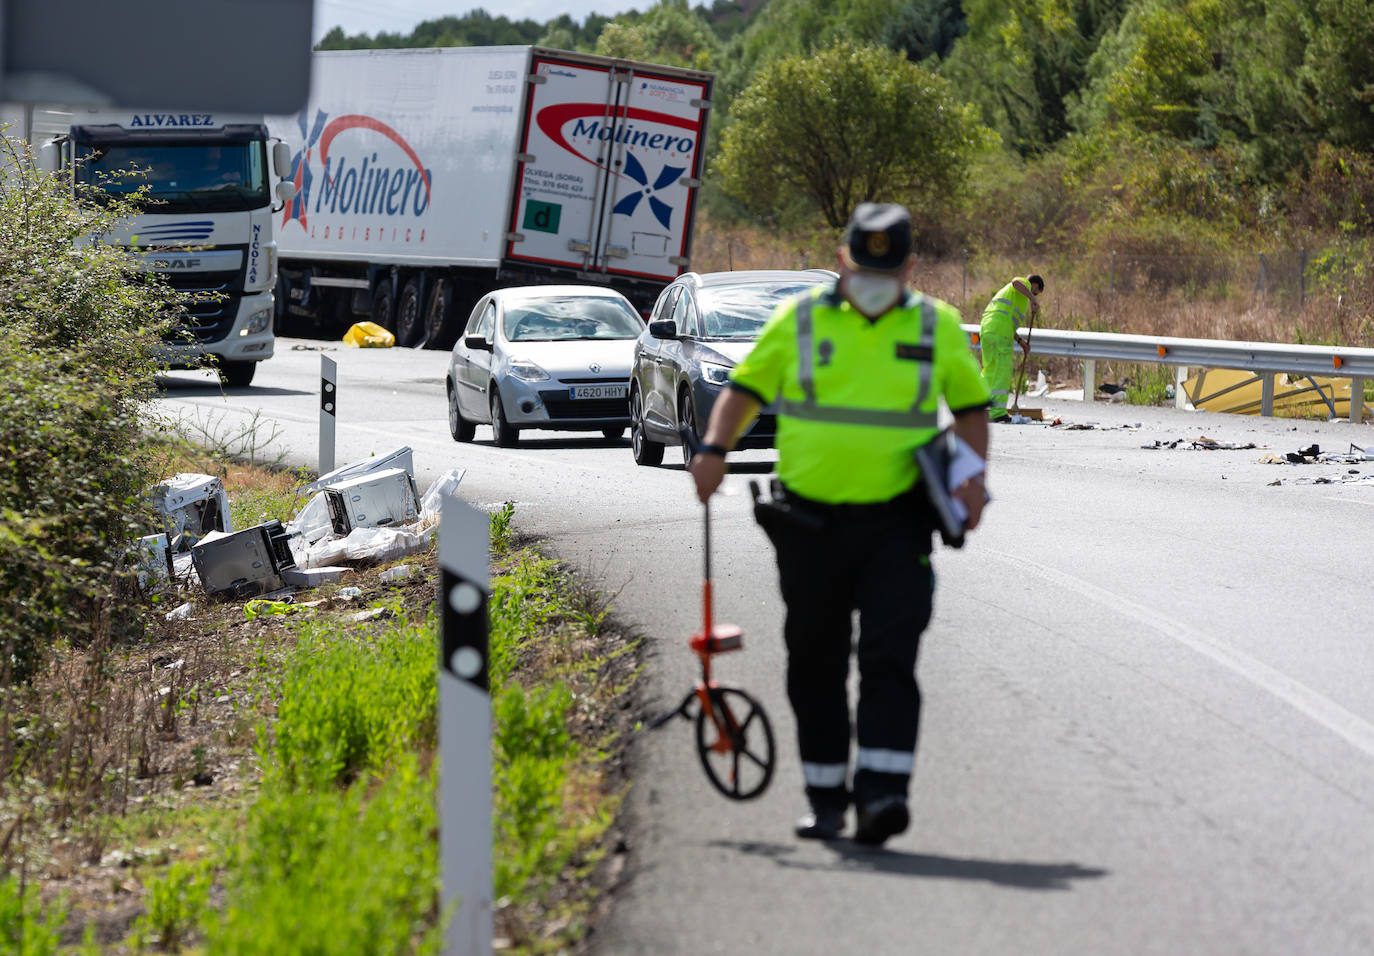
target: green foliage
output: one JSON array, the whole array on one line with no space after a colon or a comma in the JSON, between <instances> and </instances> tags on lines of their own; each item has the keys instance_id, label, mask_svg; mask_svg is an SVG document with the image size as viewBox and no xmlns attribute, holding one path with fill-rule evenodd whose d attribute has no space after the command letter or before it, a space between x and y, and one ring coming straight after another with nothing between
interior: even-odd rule
<instances>
[{"instance_id":1,"label":"green foliage","mask_svg":"<svg viewBox=\"0 0 1374 956\"><path fill-rule=\"evenodd\" d=\"M1130 383L1126 388L1126 403L1134 405L1157 406L1164 404L1168 397L1168 388L1173 382L1173 368L1168 366L1148 365L1137 367L1132 374Z\"/></svg>"},{"instance_id":2,"label":"green foliage","mask_svg":"<svg viewBox=\"0 0 1374 956\"><path fill-rule=\"evenodd\" d=\"M205 951L210 954L336 956L439 953L442 949L441 931L433 916L439 891L434 771L421 769L413 755L401 756L384 776L365 776L346 789L292 790L279 782L267 784L250 812L221 916L210 918Z\"/></svg>"},{"instance_id":3,"label":"green foliage","mask_svg":"<svg viewBox=\"0 0 1374 956\"><path fill-rule=\"evenodd\" d=\"M734 124L726 131L717 171L727 192L748 208L761 215L776 215L787 207L789 194L805 196L831 227L843 227L855 205L864 201L900 201L919 207L941 204L961 189L971 157L988 142L969 109L956 102L946 82L894 52L842 42L813 56L793 56L771 63L734 103Z\"/></svg>"},{"instance_id":4,"label":"green foliage","mask_svg":"<svg viewBox=\"0 0 1374 956\"><path fill-rule=\"evenodd\" d=\"M712 69L720 43L700 10L693 11L684 0L660 0L653 7L630 22L620 20L607 24L597 41L595 51L602 55L704 70Z\"/></svg>"},{"instance_id":5,"label":"green foliage","mask_svg":"<svg viewBox=\"0 0 1374 956\"><path fill-rule=\"evenodd\" d=\"M379 32L375 37L364 34L348 36L337 26L328 31L316 46L317 50L382 49L508 45L526 45L535 43L543 31L541 25L528 19L513 22L504 16L493 17L486 10L478 8L461 17L449 16L421 22L410 34Z\"/></svg>"},{"instance_id":6,"label":"green foliage","mask_svg":"<svg viewBox=\"0 0 1374 956\"><path fill-rule=\"evenodd\" d=\"M10 876L0 879L0 949L14 956L55 956L60 950L62 928L66 917L66 906L61 901L50 907L44 907L39 898L37 887L31 884L22 889L18 877Z\"/></svg>"},{"instance_id":7,"label":"green foliage","mask_svg":"<svg viewBox=\"0 0 1374 956\"><path fill-rule=\"evenodd\" d=\"M490 544L492 549L499 554L509 550L512 534L512 520L514 513L514 502L506 501L498 511L492 514L490 521Z\"/></svg>"},{"instance_id":8,"label":"green foliage","mask_svg":"<svg viewBox=\"0 0 1374 956\"><path fill-rule=\"evenodd\" d=\"M336 632L320 625L303 627L297 649L283 672L271 770L296 787L317 787L353 781L365 769L386 767L406 751L434 746L437 654L436 626L433 617L423 625L395 626L379 633Z\"/></svg>"},{"instance_id":9,"label":"green foliage","mask_svg":"<svg viewBox=\"0 0 1374 956\"><path fill-rule=\"evenodd\" d=\"M968 33L957 41L940 71L953 82L959 96L977 104L986 123L1001 134L1006 145L1023 155L1038 153L1070 132L1068 108L1087 80L1087 64L1102 36L1116 27L1129 0L966 0L963 6Z\"/></svg>"},{"instance_id":10,"label":"green foliage","mask_svg":"<svg viewBox=\"0 0 1374 956\"><path fill-rule=\"evenodd\" d=\"M147 893L145 912L135 921L129 941L138 952L144 952L154 943L162 951L179 952L204 916L214 875L211 867L178 862L172 864L161 878L150 880L144 885Z\"/></svg>"},{"instance_id":11,"label":"green foliage","mask_svg":"<svg viewBox=\"0 0 1374 956\"><path fill-rule=\"evenodd\" d=\"M882 45L903 52L912 62L920 62L932 57L943 59L948 56L956 40L967 32L967 23L964 16L961 0L908 0L901 4L881 35Z\"/></svg>"},{"instance_id":12,"label":"green foliage","mask_svg":"<svg viewBox=\"0 0 1374 956\"><path fill-rule=\"evenodd\" d=\"M151 479L142 450L139 419L152 394L160 337L171 311L165 288L138 275L134 263L117 248L90 241L136 210L128 201L102 204L77 201L61 182L34 169L7 138L0 159L0 320L7 333L0 341L0 369L6 384L0 392L0 615L7 623L0 659L0 679L27 679L38 665L44 648L60 634L82 645L101 633L123 636L136 628L131 615L122 612L121 581L128 581L121 559L127 544L153 527L142 496Z\"/></svg>"}]
</instances>

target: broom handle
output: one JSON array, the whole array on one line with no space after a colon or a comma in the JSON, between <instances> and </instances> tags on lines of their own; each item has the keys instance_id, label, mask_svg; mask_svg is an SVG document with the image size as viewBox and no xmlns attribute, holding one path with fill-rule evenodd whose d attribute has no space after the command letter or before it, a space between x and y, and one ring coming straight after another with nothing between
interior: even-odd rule
<instances>
[{"instance_id":1,"label":"broom handle","mask_svg":"<svg viewBox=\"0 0 1374 956\"><path fill-rule=\"evenodd\" d=\"M1017 377L1012 407L1012 411L1019 411L1019 398L1029 355L1031 334L1033 330L1035 315L1033 311L1028 317L1028 330L1026 340L1026 347L1023 353L1020 372Z\"/></svg>"}]
</instances>

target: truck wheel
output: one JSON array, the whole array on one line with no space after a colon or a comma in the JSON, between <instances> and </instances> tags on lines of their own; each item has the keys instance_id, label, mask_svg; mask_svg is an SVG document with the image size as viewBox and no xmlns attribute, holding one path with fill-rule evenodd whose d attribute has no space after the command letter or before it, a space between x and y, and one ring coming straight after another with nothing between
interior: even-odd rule
<instances>
[{"instance_id":1,"label":"truck wheel","mask_svg":"<svg viewBox=\"0 0 1374 956\"><path fill-rule=\"evenodd\" d=\"M451 380L447 385L448 415L451 434L455 441L462 442L471 442L475 435L476 424L463 418L458 402L457 393Z\"/></svg>"},{"instance_id":2,"label":"truck wheel","mask_svg":"<svg viewBox=\"0 0 1374 956\"><path fill-rule=\"evenodd\" d=\"M235 388L246 387L250 385L254 377L258 363L253 361L224 361L219 363L217 370L222 385Z\"/></svg>"},{"instance_id":3,"label":"truck wheel","mask_svg":"<svg viewBox=\"0 0 1374 956\"><path fill-rule=\"evenodd\" d=\"M632 387L630 402L631 430L631 449L635 463L644 466L653 466L661 464L664 456L665 445L649 440L645 432L643 417L643 403L639 388Z\"/></svg>"},{"instance_id":4,"label":"truck wheel","mask_svg":"<svg viewBox=\"0 0 1374 956\"><path fill-rule=\"evenodd\" d=\"M423 320L419 276L412 276L406 280L402 288L396 310L396 333L397 344L403 347L417 347L423 344L425 328Z\"/></svg>"},{"instance_id":5,"label":"truck wheel","mask_svg":"<svg viewBox=\"0 0 1374 956\"><path fill-rule=\"evenodd\" d=\"M458 329L454 327L456 319L452 309L453 299L452 280L440 278L436 280L430 293L425 314L425 348L447 350L452 348L456 341Z\"/></svg>"},{"instance_id":6,"label":"truck wheel","mask_svg":"<svg viewBox=\"0 0 1374 956\"><path fill-rule=\"evenodd\" d=\"M507 448L513 447L517 444L519 436L519 430L510 424L504 413L499 391L493 382L491 389L491 420L495 444L500 447Z\"/></svg>"},{"instance_id":7,"label":"truck wheel","mask_svg":"<svg viewBox=\"0 0 1374 956\"><path fill-rule=\"evenodd\" d=\"M378 284L373 294L371 314L370 318L372 322L394 333L394 321L393 298L391 290L390 281L384 279Z\"/></svg>"}]
</instances>

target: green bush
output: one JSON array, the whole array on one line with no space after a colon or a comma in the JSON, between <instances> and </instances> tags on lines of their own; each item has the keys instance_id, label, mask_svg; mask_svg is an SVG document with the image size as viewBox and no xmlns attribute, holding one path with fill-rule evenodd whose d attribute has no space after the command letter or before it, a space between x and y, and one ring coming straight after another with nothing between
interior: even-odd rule
<instances>
[{"instance_id":1,"label":"green bush","mask_svg":"<svg viewBox=\"0 0 1374 956\"><path fill-rule=\"evenodd\" d=\"M146 885L147 895L146 910L135 922L130 942L141 952L155 942L160 950L178 952L202 918L207 905L213 874L210 867L177 862L171 865L162 879L149 880Z\"/></svg>"},{"instance_id":2,"label":"green bush","mask_svg":"<svg viewBox=\"0 0 1374 956\"><path fill-rule=\"evenodd\" d=\"M274 766L290 785L300 788L350 783L364 769L383 768L407 751L434 747L437 691L437 636L434 616L423 624L393 627L360 639L347 632L340 634L318 625L303 628L297 650L284 670L275 736Z\"/></svg>"},{"instance_id":3,"label":"green bush","mask_svg":"<svg viewBox=\"0 0 1374 956\"><path fill-rule=\"evenodd\" d=\"M14 956L50 956L59 952L62 926L66 916L65 906L61 902L51 907L44 907L40 902L37 887L30 885L21 890L19 880L15 877L0 879L0 949Z\"/></svg>"},{"instance_id":4,"label":"green bush","mask_svg":"<svg viewBox=\"0 0 1374 956\"><path fill-rule=\"evenodd\" d=\"M405 756L382 777L364 776L345 790L294 791L277 782L266 786L250 814L221 917L210 920L205 950L208 954L335 956L438 953L442 943L434 912L439 897L435 781L432 771L421 771L414 756Z\"/></svg>"},{"instance_id":5,"label":"green bush","mask_svg":"<svg viewBox=\"0 0 1374 956\"><path fill-rule=\"evenodd\" d=\"M56 179L34 169L5 138L0 163L0 328L0 373L6 384L0 392L0 614L6 622L0 679L25 680L37 670L45 647L59 635L81 644L102 633L118 637L136 627L132 615L119 613L123 559L130 542L152 527L143 497L150 475L140 438L139 417L151 399L161 333L168 327L169 301L166 288L137 274L133 262L117 247L89 241L135 210L129 203L96 204L79 201Z\"/></svg>"}]
</instances>

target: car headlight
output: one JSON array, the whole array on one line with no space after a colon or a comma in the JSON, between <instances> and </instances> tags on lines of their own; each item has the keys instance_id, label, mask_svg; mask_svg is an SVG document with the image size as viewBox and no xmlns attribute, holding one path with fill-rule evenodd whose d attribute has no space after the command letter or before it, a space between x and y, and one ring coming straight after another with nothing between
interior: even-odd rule
<instances>
[{"instance_id":1,"label":"car headlight","mask_svg":"<svg viewBox=\"0 0 1374 956\"><path fill-rule=\"evenodd\" d=\"M707 383L718 386L727 384L731 368L719 364L703 362L701 365L702 374L703 378Z\"/></svg>"},{"instance_id":2,"label":"car headlight","mask_svg":"<svg viewBox=\"0 0 1374 956\"><path fill-rule=\"evenodd\" d=\"M525 382L536 382L547 381L551 378L548 373L536 364L525 360L512 360L509 365L509 373L512 377Z\"/></svg>"},{"instance_id":3,"label":"car headlight","mask_svg":"<svg viewBox=\"0 0 1374 956\"><path fill-rule=\"evenodd\" d=\"M250 315L245 325L240 331L241 336L263 332L270 326L272 318L272 309L268 306L256 311Z\"/></svg>"}]
</instances>

